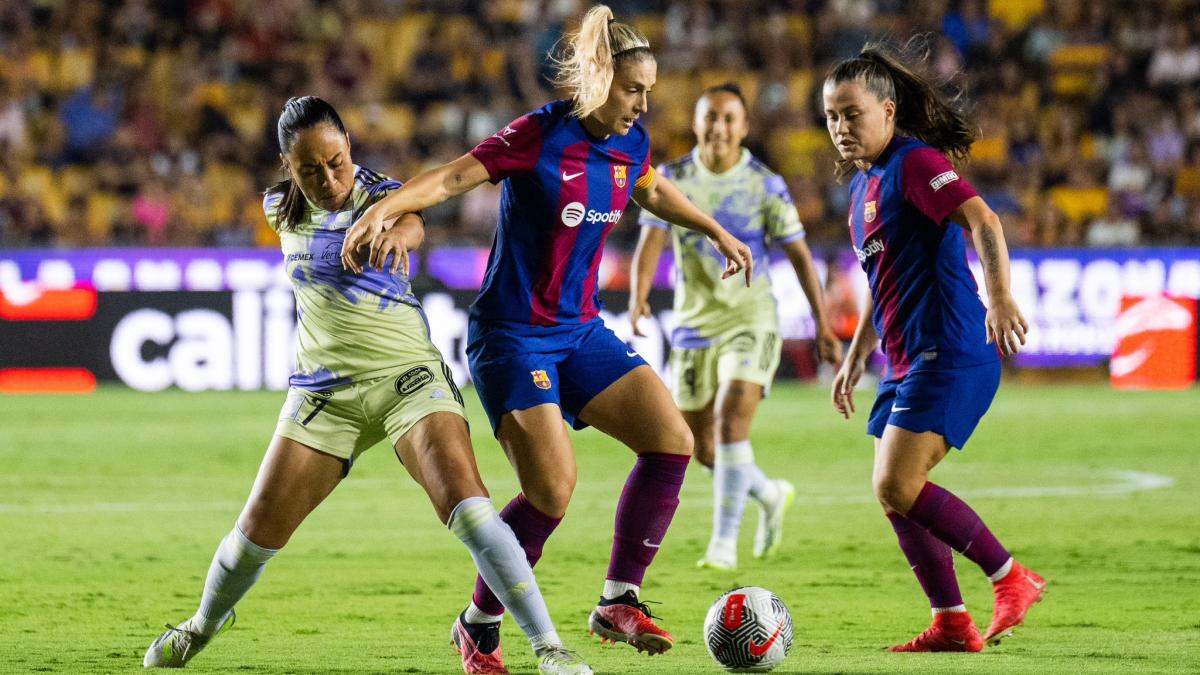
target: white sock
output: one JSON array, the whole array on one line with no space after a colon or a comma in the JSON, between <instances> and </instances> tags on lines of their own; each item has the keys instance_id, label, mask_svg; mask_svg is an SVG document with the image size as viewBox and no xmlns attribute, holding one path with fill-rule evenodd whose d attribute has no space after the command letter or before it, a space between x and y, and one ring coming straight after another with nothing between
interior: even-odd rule
<instances>
[{"instance_id":1,"label":"white sock","mask_svg":"<svg viewBox=\"0 0 1200 675\"><path fill-rule=\"evenodd\" d=\"M499 516L489 498L478 496L465 499L453 508L448 521L448 527L468 548L480 575L512 615L535 649L561 645L525 553L512 530Z\"/></svg>"},{"instance_id":2,"label":"white sock","mask_svg":"<svg viewBox=\"0 0 1200 675\"><path fill-rule=\"evenodd\" d=\"M547 651L558 647L562 647L562 642L555 630L551 630L544 633L529 637L529 639L535 655L540 656Z\"/></svg>"},{"instance_id":3,"label":"white sock","mask_svg":"<svg viewBox=\"0 0 1200 675\"><path fill-rule=\"evenodd\" d=\"M1013 558L1011 557L995 572L987 577L989 580L994 583L998 582L1008 575L1012 569L1013 565Z\"/></svg>"},{"instance_id":4,"label":"white sock","mask_svg":"<svg viewBox=\"0 0 1200 675\"><path fill-rule=\"evenodd\" d=\"M211 635L219 629L232 609L258 579L265 565L279 550L260 547L249 540L236 524L227 536L223 538L211 562L199 608L190 621L192 629L206 635Z\"/></svg>"},{"instance_id":5,"label":"white sock","mask_svg":"<svg viewBox=\"0 0 1200 675\"><path fill-rule=\"evenodd\" d=\"M763 491L765 486L773 487L754 463L753 450L749 440L730 443L719 443L716 449L713 490L714 505L713 522L713 538L727 539L736 541L744 513L747 497Z\"/></svg>"},{"instance_id":6,"label":"white sock","mask_svg":"<svg viewBox=\"0 0 1200 675\"><path fill-rule=\"evenodd\" d=\"M469 623L475 624L482 623L495 623L502 620L504 614L498 615L488 614L476 606L473 600L468 606L464 612L464 620Z\"/></svg>"},{"instance_id":7,"label":"white sock","mask_svg":"<svg viewBox=\"0 0 1200 675\"><path fill-rule=\"evenodd\" d=\"M965 613L967 610L964 604L960 604L952 607L944 607L932 608L932 614L936 615L943 613Z\"/></svg>"},{"instance_id":8,"label":"white sock","mask_svg":"<svg viewBox=\"0 0 1200 675\"><path fill-rule=\"evenodd\" d=\"M602 598L610 600L619 597L628 591L632 591L635 597L640 596L640 586L630 583L611 580L606 580L602 592Z\"/></svg>"}]
</instances>

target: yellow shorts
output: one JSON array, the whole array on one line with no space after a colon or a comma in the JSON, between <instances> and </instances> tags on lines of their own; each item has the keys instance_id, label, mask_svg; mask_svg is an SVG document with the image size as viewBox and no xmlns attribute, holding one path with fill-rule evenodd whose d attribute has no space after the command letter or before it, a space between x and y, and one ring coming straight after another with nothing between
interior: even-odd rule
<instances>
[{"instance_id":1,"label":"yellow shorts","mask_svg":"<svg viewBox=\"0 0 1200 675\"><path fill-rule=\"evenodd\" d=\"M425 416L436 412L452 412L466 418L462 397L443 361L436 360L410 364L387 375L328 390L311 391L290 387L275 433L336 457L351 460L386 437L394 444Z\"/></svg>"},{"instance_id":2,"label":"yellow shorts","mask_svg":"<svg viewBox=\"0 0 1200 675\"><path fill-rule=\"evenodd\" d=\"M712 402L721 383L737 380L758 384L768 389L779 365L781 356L781 341L776 330L750 329L736 329L715 336L708 347L697 349L672 348L670 358L671 388L675 400L681 411L695 411L703 409Z\"/></svg>"}]
</instances>

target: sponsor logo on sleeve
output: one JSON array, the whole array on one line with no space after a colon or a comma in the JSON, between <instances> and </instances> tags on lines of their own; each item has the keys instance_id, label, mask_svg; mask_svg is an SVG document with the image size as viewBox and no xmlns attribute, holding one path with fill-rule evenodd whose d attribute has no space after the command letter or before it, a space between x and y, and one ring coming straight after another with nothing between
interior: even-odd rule
<instances>
[{"instance_id":1,"label":"sponsor logo on sleeve","mask_svg":"<svg viewBox=\"0 0 1200 675\"><path fill-rule=\"evenodd\" d=\"M958 174L953 170L949 170L934 177L930 182L930 187L936 192L946 185L959 179Z\"/></svg>"},{"instance_id":2,"label":"sponsor logo on sleeve","mask_svg":"<svg viewBox=\"0 0 1200 675\"><path fill-rule=\"evenodd\" d=\"M505 138L516 133L518 131L510 126L506 126L500 131L492 136L497 139L507 147L511 147L511 143Z\"/></svg>"},{"instance_id":3,"label":"sponsor logo on sleeve","mask_svg":"<svg viewBox=\"0 0 1200 675\"><path fill-rule=\"evenodd\" d=\"M398 394L402 396L406 396L421 388L434 380L434 375L428 367L424 366L417 366L400 375L395 382L395 389Z\"/></svg>"}]
</instances>

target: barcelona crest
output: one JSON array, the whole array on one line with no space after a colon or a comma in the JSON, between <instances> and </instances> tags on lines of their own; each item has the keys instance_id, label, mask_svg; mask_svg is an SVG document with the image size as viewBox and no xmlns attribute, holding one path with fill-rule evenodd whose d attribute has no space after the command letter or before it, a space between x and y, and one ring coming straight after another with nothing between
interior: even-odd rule
<instances>
[{"instance_id":1,"label":"barcelona crest","mask_svg":"<svg viewBox=\"0 0 1200 675\"><path fill-rule=\"evenodd\" d=\"M869 223L875 220L877 213L876 200L865 202L863 212L864 221Z\"/></svg>"},{"instance_id":2,"label":"barcelona crest","mask_svg":"<svg viewBox=\"0 0 1200 675\"><path fill-rule=\"evenodd\" d=\"M614 185L618 188L625 188L627 184L627 172L628 166L623 164L616 164L611 165Z\"/></svg>"},{"instance_id":3,"label":"barcelona crest","mask_svg":"<svg viewBox=\"0 0 1200 675\"><path fill-rule=\"evenodd\" d=\"M539 388L545 390L549 390L552 385L547 373L545 370L533 370L531 373L533 383Z\"/></svg>"}]
</instances>

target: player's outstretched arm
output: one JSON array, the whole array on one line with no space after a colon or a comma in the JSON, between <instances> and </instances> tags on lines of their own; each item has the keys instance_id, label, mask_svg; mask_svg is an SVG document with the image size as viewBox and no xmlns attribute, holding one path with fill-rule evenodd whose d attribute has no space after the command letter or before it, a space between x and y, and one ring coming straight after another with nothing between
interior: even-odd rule
<instances>
[{"instance_id":1,"label":"player's outstretched arm","mask_svg":"<svg viewBox=\"0 0 1200 675\"><path fill-rule=\"evenodd\" d=\"M648 299L657 267L667 239L667 232L657 227L642 225L632 264L633 272L631 283L629 302L629 319L634 335L644 336L638 326L639 318L651 316Z\"/></svg>"},{"instance_id":2,"label":"player's outstretched arm","mask_svg":"<svg viewBox=\"0 0 1200 675\"><path fill-rule=\"evenodd\" d=\"M853 399L853 390L865 371L867 360L878 344L878 338L872 321L873 299L868 292L863 306L855 333L845 358L832 384L831 397L834 408L847 419L855 410Z\"/></svg>"},{"instance_id":3,"label":"player's outstretched arm","mask_svg":"<svg viewBox=\"0 0 1200 675\"><path fill-rule=\"evenodd\" d=\"M401 188L390 193L366 209L346 233L341 252L343 268L359 273L363 270L359 258L360 250L367 247L374 238L388 227L390 221L403 214L416 212L441 203L450 198L467 192L490 178L486 169L476 158L468 153L448 163L424 172L405 183Z\"/></svg>"},{"instance_id":4,"label":"player's outstretched arm","mask_svg":"<svg viewBox=\"0 0 1200 675\"><path fill-rule=\"evenodd\" d=\"M783 244L784 250L795 271L800 284L810 305L816 326L816 345L819 358L836 367L842 360L842 344L833 331L828 321L823 292L814 262L809 248L802 238Z\"/></svg>"},{"instance_id":5,"label":"player's outstretched arm","mask_svg":"<svg viewBox=\"0 0 1200 675\"><path fill-rule=\"evenodd\" d=\"M395 274L398 269L402 269L405 275L409 275L410 269L409 252L418 248L423 242L425 235L423 218L416 213L407 213L397 218L393 226L389 227L372 239L369 247L368 264L373 267L382 271L390 255L392 259L390 273Z\"/></svg>"},{"instance_id":6,"label":"player's outstretched arm","mask_svg":"<svg viewBox=\"0 0 1200 675\"><path fill-rule=\"evenodd\" d=\"M727 278L744 270L747 287L751 284L753 272L753 258L748 247L723 228L717 221L690 202L685 195L664 176L658 175L645 187L635 187L634 199L638 204L663 220L706 235L714 245L727 260L726 269L722 278Z\"/></svg>"},{"instance_id":7,"label":"player's outstretched arm","mask_svg":"<svg viewBox=\"0 0 1200 675\"><path fill-rule=\"evenodd\" d=\"M955 222L966 222L972 234L974 245L981 262L989 299L989 306L986 318L987 343L996 342L1005 356L1015 354L1026 341L1027 323L1011 294L1010 285L1010 265L1008 252L1000 220L981 197L975 196L963 203L950 219Z\"/></svg>"}]
</instances>

